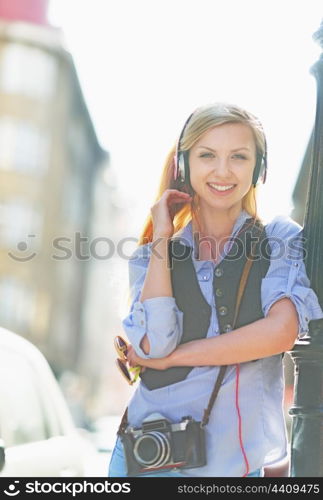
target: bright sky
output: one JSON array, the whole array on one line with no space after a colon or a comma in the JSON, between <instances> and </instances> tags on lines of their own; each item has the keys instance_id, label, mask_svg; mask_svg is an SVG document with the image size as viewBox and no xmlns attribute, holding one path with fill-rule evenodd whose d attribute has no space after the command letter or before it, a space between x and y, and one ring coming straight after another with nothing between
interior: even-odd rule
<instances>
[{"instance_id":1,"label":"bright sky","mask_svg":"<svg viewBox=\"0 0 323 500\"><path fill-rule=\"evenodd\" d=\"M121 194L126 197L131 208L132 235L137 236L154 200L161 171L166 155L178 136L187 117L198 106L209 102L226 101L241 105L258 116L262 122L266 133L268 146L268 174L266 184L260 188L259 212L268 219L277 214L290 214L292 207L291 195L315 117L316 95L316 81L309 68L319 59L320 47L312 38L313 33L318 29L323 15L322 0L61 0L51 0L50 22L63 29L68 49L72 53L89 110L101 145L111 153L111 166L115 172Z\"/></svg>"}]
</instances>

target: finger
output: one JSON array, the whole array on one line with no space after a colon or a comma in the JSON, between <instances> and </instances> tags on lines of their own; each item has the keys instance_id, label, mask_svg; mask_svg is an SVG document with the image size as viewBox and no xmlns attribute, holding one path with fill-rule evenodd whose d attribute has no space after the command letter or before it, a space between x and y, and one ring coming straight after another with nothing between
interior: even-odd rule
<instances>
[{"instance_id":1,"label":"finger","mask_svg":"<svg viewBox=\"0 0 323 500\"><path fill-rule=\"evenodd\" d=\"M139 359L133 349L132 351L128 356L127 360L130 366L133 367L139 364Z\"/></svg>"},{"instance_id":2,"label":"finger","mask_svg":"<svg viewBox=\"0 0 323 500\"><path fill-rule=\"evenodd\" d=\"M135 354L135 351L132 345L130 343L127 348L127 358L129 358Z\"/></svg>"},{"instance_id":3,"label":"finger","mask_svg":"<svg viewBox=\"0 0 323 500\"><path fill-rule=\"evenodd\" d=\"M167 202L176 203L176 202L181 203L185 203L191 201L192 197L190 196L180 197L176 195L177 196L171 197L170 196L167 200Z\"/></svg>"},{"instance_id":4,"label":"finger","mask_svg":"<svg viewBox=\"0 0 323 500\"><path fill-rule=\"evenodd\" d=\"M185 205L186 204L191 202L191 199L185 200L180 200L176 199L178 200L170 201L168 204L169 207L173 207L177 208L177 207L179 208Z\"/></svg>"},{"instance_id":5,"label":"finger","mask_svg":"<svg viewBox=\"0 0 323 500\"><path fill-rule=\"evenodd\" d=\"M190 194L183 191L178 190L174 189L175 190L167 190L164 192L164 196L167 197L167 198L176 196L182 198L187 198L192 196Z\"/></svg>"},{"instance_id":6,"label":"finger","mask_svg":"<svg viewBox=\"0 0 323 500\"><path fill-rule=\"evenodd\" d=\"M178 189L173 188L169 188L165 190L165 193L175 193L188 194L184 191L182 191Z\"/></svg>"},{"instance_id":7,"label":"finger","mask_svg":"<svg viewBox=\"0 0 323 500\"><path fill-rule=\"evenodd\" d=\"M192 199L191 197L187 198L181 198L177 197L175 198L168 198L166 202L168 206L168 207L175 206L176 208L176 205L181 206L185 204L185 203L189 203L193 200Z\"/></svg>"},{"instance_id":8,"label":"finger","mask_svg":"<svg viewBox=\"0 0 323 500\"><path fill-rule=\"evenodd\" d=\"M173 193L172 193L167 197L173 199L175 198L178 199L183 199L183 200L191 198L191 196L190 194L178 191L179 192Z\"/></svg>"}]
</instances>

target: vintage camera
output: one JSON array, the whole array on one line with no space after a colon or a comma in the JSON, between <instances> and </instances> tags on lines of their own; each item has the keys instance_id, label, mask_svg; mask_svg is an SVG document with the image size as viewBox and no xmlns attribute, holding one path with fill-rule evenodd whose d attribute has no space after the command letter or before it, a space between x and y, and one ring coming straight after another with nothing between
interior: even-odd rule
<instances>
[{"instance_id":1,"label":"vintage camera","mask_svg":"<svg viewBox=\"0 0 323 500\"><path fill-rule=\"evenodd\" d=\"M201 426L201 423L196 421L191 416L183 417L179 423L172 423L167 419L158 413L153 413L145 418L142 423L142 427L138 428L128 427L121 436L125 452L128 472L128 476L132 477L137 475L161 470L165 470L175 468L192 468L206 465L205 439L204 430Z\"/></svg>"}]
</instances>

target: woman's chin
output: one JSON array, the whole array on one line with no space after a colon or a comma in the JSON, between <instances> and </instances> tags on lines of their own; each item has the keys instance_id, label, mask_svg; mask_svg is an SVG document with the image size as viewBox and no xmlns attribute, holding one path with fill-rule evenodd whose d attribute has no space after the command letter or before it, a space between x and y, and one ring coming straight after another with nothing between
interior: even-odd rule
<instances>
[{"instance_id":1,"label":"woman's chin","mask_svg":"<svg viewBox=\"0 0 323 500\"><path fill-rule=\"evenodd\" d=\"M204 208L208 210L212 210L222 212L236 210L240 212L242 208L242 201L240 200L236 201L228 200L220 199L222 200L211 200L207 199L209 200L204 200L204 203L200 203L200 205L202 209Z\"/></svg>"}]
</instances>

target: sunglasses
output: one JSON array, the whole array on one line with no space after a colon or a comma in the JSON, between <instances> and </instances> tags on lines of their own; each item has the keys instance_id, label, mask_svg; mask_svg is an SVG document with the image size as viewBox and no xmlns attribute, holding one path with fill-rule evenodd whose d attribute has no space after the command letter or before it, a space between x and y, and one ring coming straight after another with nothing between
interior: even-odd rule
<instances>
[{"instance_id":1,"label":"sunglasses","mask_svg":"<svg viewBox=\"0 0 323 500\"><path fill-rule=\"evenodd\" d=\"M139 376L141 370L141 366L129 367L126 365L128 364L127 357L127 349L128 345L126 341L120 336L116 336L114 340L114 345L119 357L116 361L117 366L119 370L128 383L129 385L133 385L137 380Z\"/></svg>"}]
</instances>

